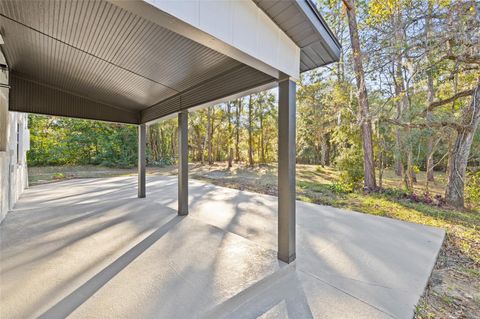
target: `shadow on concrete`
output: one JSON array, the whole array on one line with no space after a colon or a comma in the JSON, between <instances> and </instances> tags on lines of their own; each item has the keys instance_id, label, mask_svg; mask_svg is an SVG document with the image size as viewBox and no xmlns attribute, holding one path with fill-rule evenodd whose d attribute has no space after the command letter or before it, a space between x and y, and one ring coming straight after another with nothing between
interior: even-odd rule
<instances>
[{"instance_id":1,"label":"shadow on concrete","mask_svg":"<svg viewBox=\"0 0 480 319\"><path fill-rule=\"evenodd\" d=\"M253 318L257 318L267 314L270 318L283 317L284 314L289 318L313 319L314 317L311 310L303 288L294 265L285 265L276 272L264 278L258 282L221 303L203 314L199 317L206 319L211 318L227 318L232 319Z\"/></svg>"},{"instance_id":2,"label":"shadow on concrete","mask_svg":"<svg viewBox=\"0 0 480 319\"><path fill-rule=\"evenodd\" d=\"M159 228L109 265L93 277L41 315L38 317L43 319L60 318L65 318L87 300L96 292L146 250L162 237L171 229L177 225L184 217L179 216L175 216L168 222Z\"/></svg>"},{"instance_id":3,"label":"shadow on concrete","mask_svg":"<svg viewBox=\"0 0 480 319\"><path fill-rule=\"evenodd\" d=\"M70 181L30 188L2 227L8 234L2 244L3 254L7 261L0 270L11 283L18 283L18 276L30 272L40 264L64 263L63 254L70 259L68 266L62 265L65 273L63 277L46 285L37 298L32 298L22 307L23 314L43 311L40 318L64 318L77 309L93 295L97 296L106 290L105 285L167 233L175 244L164 247L154 259L165 264L162 275L171 267L175 274L163 278L158 293L169 290L167 295L153 295L146 299L149 317L156 317L161 309L161 313L178 314L177 303L164 301L176 299L169 294L174 293L189 297L190 302L181 305L184 315L212 305L215 298L224 287L217 285L218 278L237 276L226 269L240 263L246 264L244 277L256 269L249 269L250 250L241 250L242 242L229 240L233 234L246 238L262 248L276 249L277 231L277 201L275 197L228 189L190 180L190 219L195 219L223 230L199 228L184 228L185 222L170 232L183 218L172 216L176 207L176 177L151 177L147 178L147 199L137 199L135 177ZM241 284L240 280L226 280L246 288L220 301L205 317L228 313L230 318L253 318L264 315L271 317L287 314L289 318L311 318L322 315L331 315L327 308L342 305L341 298L350 307L355 303L359 309L382 315L401 317L411 312L423 288L435 259L439 239L443 238L438 230L418 225L341 210L329 207L297 202L298 232L297 270L289 272L283 277L268 276L250 286ZM29 289L8 284L2 291L6 297ZM48 281L56 276L59 268L56 264L46 272L36 273ZM262 249L259 253L262 261L275 260L275 253L266 255ZM95 256L93 251L81 261L85 249L96 249L96 244L102 247ZM133 308L138 307L138 300L130 299ZM219 252L212 256L202 249ZM135 264L143 264L145 253ZM354 308L346 308L346 314L355 312ZM205 262L199 265L191 261L196 259ZM130 293L128 281L123 288ZM175 262L185 257L181 266ZM148 275L145 282L155 282ZM179 251L187 252L187 256L179 255ZM317 292L320 298L311 299ZM206 261L198 256L209 256ZM328 300L321 304L317 300Z\"/></svg>"}]
</instances>

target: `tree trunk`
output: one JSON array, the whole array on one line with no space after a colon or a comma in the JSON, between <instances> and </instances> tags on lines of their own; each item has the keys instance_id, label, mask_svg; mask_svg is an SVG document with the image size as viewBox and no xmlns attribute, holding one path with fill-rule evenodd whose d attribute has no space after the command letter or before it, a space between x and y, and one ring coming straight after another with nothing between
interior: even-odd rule
<instances>
[{"instance_id":1,"label":"tree trunk","mask_svg":"<svg viewBox=\"0 0 480 319\"><path fill-rule=\"evenodd\" d=\"M205 135L204 136L202 145L201 154L201 165L204 165L205 163L205 150L207 142L207 136L209 134L207 134Z\"/></svg>"},{"instance_id":2,"label":"tree trunk","mask_svg":"<svg viewBox=\"0 0 480 319\"><path fill-rule=\"evenodd\" d=\"M242 100L240 97L238 100L237 98L236 117L236 124L235 122L236 128L236 136L235 155L235 161L238 163L240 160L240 145L239 147L240 141L240 119L242 104Z\"/></svg>"},{"instance_id":3,"label":"tree trunk","mask_svg":"<svg viewBox=\"0 0 480 319\"><path fill-rule=\"evenodd\" d=\"M327 133L323 135L321 142L321 148L320 146L321 153L320 151L321 155L320 162L322 166L329 166L330 164L330 133Z\"/></svg>"},{"instance_id":4,"label":"tree trunk","mask_svg":"<svg viewBox=\"0 0 480 319\"><path fill-rule=\"evenodd\" d=\"M163 128L160 128L160 138L161 144L160 153L160 157L164 157L166 155L167 151L167 146L168 144L166 142L166 136L164 131Z\"/></svg>"},{"instance_id":5,"label":"tree trunk","mask_svg":"<svg viewBox=\"0 0 480 319\"><path fill-rule=\"evenodd\" d=\"M395 149L394 158L395 162L394 163L396 176L400 176L399 177L403 175L403 171L401 155L401 135L400 128L396 128L395 135ZM398 111L398 116L400 116L401 112L402 111ZM399 120L399 117L396 119Z\"/></svg>"},{"instance_id":6,"label":"tree trunk","mask_svg":"<svg viewBox=\"0 0 480 319\"><path fill-rule=\"evenodd\" d=\"M207 110L207 130L208 150L207 148L208 153L207 154L208 164L211 165L213 164L213 140L212 142L213 136L213 117L212 106L209 106Z\"/></svg>"},{"instance_id":7,"label":"tree trunk","mask_svg":"<svg viewBox=\"0 0 480 319\"><path fill-rule=\"evenodd\" d=\"M381 190L383 187L383 178L384 166L385 150L385 146L386 144L384 136L382 136L381 131L381 125L380 121L378 121L376 127L376 135L377 139L379 142L378 163L379 172L378 173L378 185Z\"/></svg>"},{"instance_id":8,"label":"tree trunk","mask_svg":"<svg viewBox=\"0 0 480 319\"><path fill-rule=\"evenodd\" d=\"M227 103L227 107L228 127L228 169L232 168L233 155L232 138L233 137L231 116L231 104L229 103Z\"/></svg>"},{"instance_id":9,"label":"tree trunk","mask_svg":"<svg viewBox=\"0 0 480 319\"><path fill-rule=\"evenodd\" d=\"M456 139L451 156L451 160L448 175L448 181L445 195L447 203L455 207L460 208L464 208L464 192L466 172L470 151L474 136L480 121L480 83L478 83L473 95L469 107L465 107L462 113L462 124L463 128L459 130Z\"/></svg>"},{"instance_id":10,"label":"tree trunk","mask_svg":"<svg viewBox=\"0 0 480 319\"><path fill-rule=\"evenodd\" d=\"M251 94L249 98L248 113L248 132L249 158L249 166L252 167L254 166L253 153L253 99Z\"/></svg>"},{"instance_id":11,"label":"tree trunk","mask_svg":"<svg viewBox=\"0 0 480 319\"><path fill-rule=\"evenodd\" d=\"M403 49L405 42L403 30L404 27L403 18L399 9L398 12L393 18L393 25L395 30L394 35L394 42L396 49L394 63L394 74L395 94L397 106L397 121L409 115L410 105L405 84L402 66L402 54L404 54ZM396 151L400 153L396 157L401 160L401 171L406 189L412 192L414 182L416 179L413 167L413 151L409 137L411 134L411 129L407 127L397 131Z\"/></svg>"},{"instance_id":12,"label":"tree trunk","mask_svg":"<svg viewBox=\"0 0 480 319\"><path fill-rule=\"evenodd\" d=\"M428 144L428 148L427 153L428 151L427 158L427 163L426 167L427 173L427 181L429 182L433 182L434 180L434 174L433 169L434 163L433 159L434 149L433 150L434 141L433 137L429 137Z\"/></svg>"},{"instance_id":13,"label":"tree trunk","mask_svg":"<svg viewBox=\"0 0 480 319\"><path fill-rule=\"evenodd\" d=\"M434 181L434 174L433 169L434 163L433 159L434 149L434 137L432 133L428 140L427 153L426 167L427 175L427 184ZM433 79L431 57L430 52L427 56L429 67L427 71L427 100L429 105L434 101L435 95ZM431 23L433 7L433 2L430 1L428 4L428 13L426 18L425 29L426 36L427 48L429 48L430 35L431 29ZM427 121L431 121L432 116L431 112L427 112L426 117L427 117Z\"/></svg>"},{"instance_id":14,"label":"tree trunk","mask_svg":"<svg viewBox=\"0 0 480 319\"><path fill-rule=\"evenodd\" d=\"M382 188L383 188L383 165L384 167L383 160L383 150L381 150L379 156L379 187Z\"/></svg>"},{"instance_id":15,"label":"tree trunk","mask_svg":"<svg viewBox=\"0 0 480 319\"><path fill-rule=\"evenodd\" d=\"M374 166L374 160L372 134L372 127L369 112L369 107L362 60L363 55L361 51L356 19L355 0L344 0L347 10L348 22L350 34L350 38L353 52L353 63L356 79L359 108L363 152L364 156L364 186L368 189L376 189L376 184Z\"/></svg>"},{"instance_id":16,"label":"tree trunk","mask_svg":"<svg viewBox=\"0 0 480 319\"><path fill-rule=\"evenodd\" d=\"M264 113L260 112L260 135L260 146L261 160L262 164L264 164L266 163L265 154L264 135L263 118L263 114Z\"/></svg>"}]
</instances>

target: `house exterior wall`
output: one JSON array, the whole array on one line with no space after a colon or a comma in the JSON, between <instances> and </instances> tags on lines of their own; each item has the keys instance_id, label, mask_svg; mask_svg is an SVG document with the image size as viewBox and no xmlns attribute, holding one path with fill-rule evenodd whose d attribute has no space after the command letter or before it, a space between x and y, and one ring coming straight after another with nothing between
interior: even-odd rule
<instances>
[{"instance_id":1,"label":"house exterior wall","mask_svg":"<svg viewBox=\"0 0 480 319\"><path fill-rule=\"evenodd\" d=\"M9 210L11 210L25 188L28 187L28 173L27 168L26 153L29 148L28 118L26 113L8 112L8 93L6 89L2 89L0 93L0 137L0 175L0 222L2 222Z\"/></svg>"}]
</instances>

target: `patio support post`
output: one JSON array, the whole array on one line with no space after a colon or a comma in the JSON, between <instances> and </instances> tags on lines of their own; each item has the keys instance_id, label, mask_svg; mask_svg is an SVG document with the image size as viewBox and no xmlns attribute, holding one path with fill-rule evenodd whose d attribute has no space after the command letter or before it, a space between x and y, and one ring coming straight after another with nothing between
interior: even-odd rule
<instances>
[{"instance_id":1,"label":"patio support post","mask_svg":"<svg viewBox=\"0 0 480 319\"><path fill-rule=\"evenodd\" d=\"M138 127L138 198L142 198L146 197L146 124L140 124Z\"/></svg>"},{"instance_id":2,"label":"patio support post","mask_svg":"<svg viewBox=\"0 0 480 319\"><path fill-rule=\"evenodd\" d=\"M178 215L188 215L188 111L185 110L178 113L178 144L179 148L178 161Z\"/></svg>"},{"instance_id":3,"label":"patio support post","mask_svg":"<svg viewBox=\"0 0 480 319\"><path fill-rule=\"evenodd\" d=\"M278 133L278 259L287 263L293 262L296 257L296 236L295 232L296 222L296 208L295 203L296 199L295 178L296 150L296 83L288 77L279 82L279 94Z\"/></svg>"}]
</instances>

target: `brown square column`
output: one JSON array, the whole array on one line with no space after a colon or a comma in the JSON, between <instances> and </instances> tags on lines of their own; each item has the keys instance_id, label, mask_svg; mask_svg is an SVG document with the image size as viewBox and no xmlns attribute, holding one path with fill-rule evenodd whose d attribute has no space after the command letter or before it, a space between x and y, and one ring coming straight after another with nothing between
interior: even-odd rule
<instances>
[{"instance_id":1,"label":"brown square column","mask_svg":"<svg viewBox=\"0 0 480 319\"><path fill-rule=\"evenodd\" d=\"M296 234L295 230L296 224L296 186L295 175L296 153L296 83L289 78L279 81L279 92L278 135L278 259L287 263L294 261L296 257Z\"/></svg>"},{"instance_id":2,"label":"brown square column","mask_svg":"<svg viewBox=\"0 0 480 319\"><path fill-rule=\"evenodd\" d=\"M142 198L146 197L146 124L140 124L138 127L138 198Z\"/></svg>"},{"instance_id":3,"label":"brown square column","mask_svg":"<svg viewBox=\"0 0 480 319\"><path fill-rule=\"evenodd\" d=\"M178 215L188 215L188 111L183 111L178 114L178 144L179 148L178 159Z\"/></svg>"}]
</instances>

